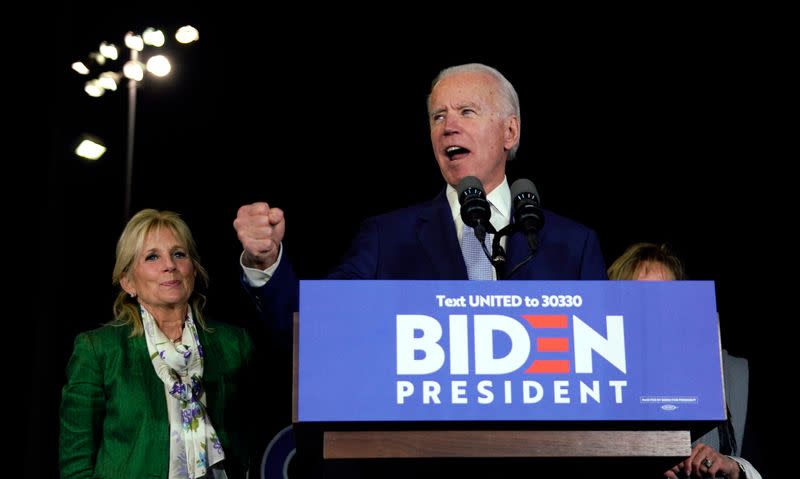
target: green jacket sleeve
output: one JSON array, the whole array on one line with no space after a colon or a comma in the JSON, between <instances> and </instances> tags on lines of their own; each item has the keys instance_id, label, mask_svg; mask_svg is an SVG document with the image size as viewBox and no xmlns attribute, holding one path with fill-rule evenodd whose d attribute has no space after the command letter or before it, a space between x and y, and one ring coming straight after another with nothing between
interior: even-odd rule
<instances>
[{"instance_id":1,"label":"green jacket sleeve","mask_svg":"<svg viewBox=\"0 0 800 479\"><path fill-rule=\"evenodd\" d=\"M101 436L102 420L105 413L103 386L103 372L90 336L85 333L76 336L73 352L67 366L67 381L62 390L60 413L59 462L61 478L89 478L93 475Z\"/></svg>"}]
</instances>

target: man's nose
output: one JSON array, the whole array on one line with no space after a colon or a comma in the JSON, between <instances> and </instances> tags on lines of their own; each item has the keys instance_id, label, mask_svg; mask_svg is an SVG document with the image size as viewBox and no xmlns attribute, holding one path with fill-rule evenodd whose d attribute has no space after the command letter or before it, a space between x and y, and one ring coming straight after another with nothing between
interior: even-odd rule
<instances>
[{"instance_id":1,"label":"man's nose","mask_svg":"<svg viewBox=\"0 0 800 479\"><path fill-rule=\"evenodd\" d=\"M445 135L455 133L460 131L460 121L456 115L451 115L449 114L444 116L443 121L443 127Z\"/></svg>"}]
</instances>

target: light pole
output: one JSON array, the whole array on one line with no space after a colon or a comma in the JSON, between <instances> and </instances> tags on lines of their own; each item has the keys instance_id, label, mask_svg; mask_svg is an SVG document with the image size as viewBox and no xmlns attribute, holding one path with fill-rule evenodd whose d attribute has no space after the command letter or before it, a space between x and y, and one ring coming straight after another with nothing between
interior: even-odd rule
<instances>
[{"instance_id":1,"label":"light pole","mask_svg":"<svg viewBox=\"0 0 800 479\"><path fill-rule=\"evenodd\" d=\"M135 132L136 106L137 87L138 81L132 78L128 78L128 112L127 125L126 148L125 190L124 205L124 220L130 219L132 198L133 156ZM138 62L138 51L131 48L131 62Z\"/></svg>"},{"instance_id":2,"label":"light pole","mask_svg":"<svg viewBox=\"0 0 800 479\"><path fill-rule=\"evenodd\" d=\"M131 215L136 113L137 85L143 80L145 71L160 77L167 75L171 69L170 61L163 55L154 55L142 64L139 57L145 46L162 47L165 43L164 32L148 27L141 36L128 31L124 40L130 52L130 59L122 66L122 72L104 71L96 78L85 82L84 90L92 97L101 97L107 90L116 91L118 83L122 76L128 79L128 107L126 145L124 213L126 221ZM103 69L107 60L115 61L118 57L117 47L102 41L98 52L91 52L88 58ZM199 38L198 30L191 26L185 26L178 29L174 38L181 44L196 42ZM89 75L90 68L82 62L73 62L72 69L83 75Z\"/></svg>"},{"instance_id":3,"label":"light pole","mask_svg":"<svg viewBox=\"0 0 800 479\"><path fill-rule=\"evenodd\" d=\"M123 67L123 74L128 80L128 110L126 144L125 185L125 194L124 209L125 219L129 219L131 211L133 167L136 112L136 100L138 83L144 78L144 70L139 59L139 52L143 51L145 43L158 47L163 46L164 42L163 33L149 28L141 37L130 32L125 35L125 44L130 50L130 59ZM155 74L163 76L169 72L169 67ZM152 32L157 32L155 38Z\"/></svg>"}]
</instances>

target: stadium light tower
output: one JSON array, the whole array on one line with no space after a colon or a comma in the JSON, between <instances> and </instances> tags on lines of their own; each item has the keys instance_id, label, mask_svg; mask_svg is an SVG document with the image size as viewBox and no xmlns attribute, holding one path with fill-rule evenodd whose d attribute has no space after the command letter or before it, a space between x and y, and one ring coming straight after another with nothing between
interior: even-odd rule
<instances>
[{"instance_id":1,"label":"stadium light tower","mask_svg":"<svg viewBox=\"0 0 800 479\"><path fill-rule=\"evenodd\" d=\"M128 79L128 105L126 147L125 190L125 199L124 212L126 221L131 213L135 131L136 119L136 101L138 84L143 81L146 72L159 77L167 76L172 69L168 58L160 54L153 55L143 61L145 46L157 48L163 47L166 41L163 31L152 28L148 28L140 35L129 32L124 36L124 42L130 53L129 59L122 67L121 71L108 70L104 65L109 61L116 61L119 57L119 51L115 45L104 42L100 44L98 51L89 54L89 65L80 61L72 63L72 69L83 76L91 74L90 65L96 65L102 71L97 77L87 81L84 86L84 92L93 97L99 97L104 95L106 91L116 91L120 81L124 77ZM195 28L189 25L179 28L175 34L175 40L182 44L193 43L199 39L199 31Z\"/></svg>"}]
</instances>

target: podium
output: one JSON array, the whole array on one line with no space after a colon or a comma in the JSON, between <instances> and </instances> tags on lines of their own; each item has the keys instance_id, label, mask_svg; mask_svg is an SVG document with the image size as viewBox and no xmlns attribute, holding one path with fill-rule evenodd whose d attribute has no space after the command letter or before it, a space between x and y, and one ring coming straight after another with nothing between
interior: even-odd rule
<instances>
[{"instance_id":1,"label":"podium","mask_svg":"<svg viewBox=\"0 0 800 479\"><path fill-rule=\"evenodd\" d=\"M569 292L579 300L584 304L602 297L602 312L624 326L625 359L611 351L616 327L610 321L594 341L589 359L598 364L598 350L625 372L596 367L588 374L581 333L590 338L596 333L574 332L595 312L578 305L565 329L549 322L571 308L555 306L542 315L527 294L519 302L511 300L521 290L531 291L531 283L491 282L478 287L502 288L506 294L482 291L467 293L486 300L479 306L469 306L473 298L449 292L474 287L476 282L390 282L320 281L301 284L301 310L294 320L293 422L299 435L306 435L307 450L321 465L325 477L484 477L517 472L522 476L554 475L558 477L656 477L690 454L692 438L709 430L725 418L716 309L707 285L662 286L611 282L537 282L535 290ZM668 302L675 315L692 317L687 323L676 322L675 338L697 333L700 342L713 345L685 361L704 365L675 371L647 371L629 364L659 346L627 347L629 342L671 334L628 327L625 319L664 325L673 320L650 308ZM495 314L474 315L471 333L465 335L462 326L470 320L468 312L501 312L506 317L516 316L532 324L531 347L517 356L525 356L523 376L505 373L514 349L525 341L512 339L504 348L496 336L519 336L521 328ZM515 393L515 378L559 377L561 386L578 376L581 392L555 387L552 401L557 403L538 413L547 381L520 380L530 388L526 394ZM441 344L451 368L436 380L423 383L431 400L426 405L404 377L432 377L442 369L423 362L441 353L436 344ZM618 386L612 400L597 384L616 375L644 388L631 393ZM478 386L470 398L460 380L503 377L502 387L496 380L494 394ZM425 318L404 329L400 321L430 317L445 324L448 315L450 336L429 336L439 330ZM474 338L486 336L486 321L498 323L489 329L495 345L487 354ZM685 381L702 383L703 387L678 390L674 373L686 375ZM454 346L459 338L472 345L471 358L465 361L461 350ZM396 380L395 395L371 394L370 389L383 389ZM397 320L391 327L372 327L377 317ZM418 312L426 297L437 298L433 310ZM403 338L410 341L415 354L402 357ZM443 377L454 378L448 406ZM506 412L521 396L527 404ZM375 370L393 377L385 381L377 380ZM360 398L343 400L346 391ZM567 368L562 357L574 355ZM623 412L625 399L635 404ZM373 409L371 405L383 401L388 404ZM586 283L598 283L587 292ZM440 315L439 305L449 314ZM374 364L358 369L365 362Z\"/></svg>"}]
</instances>

